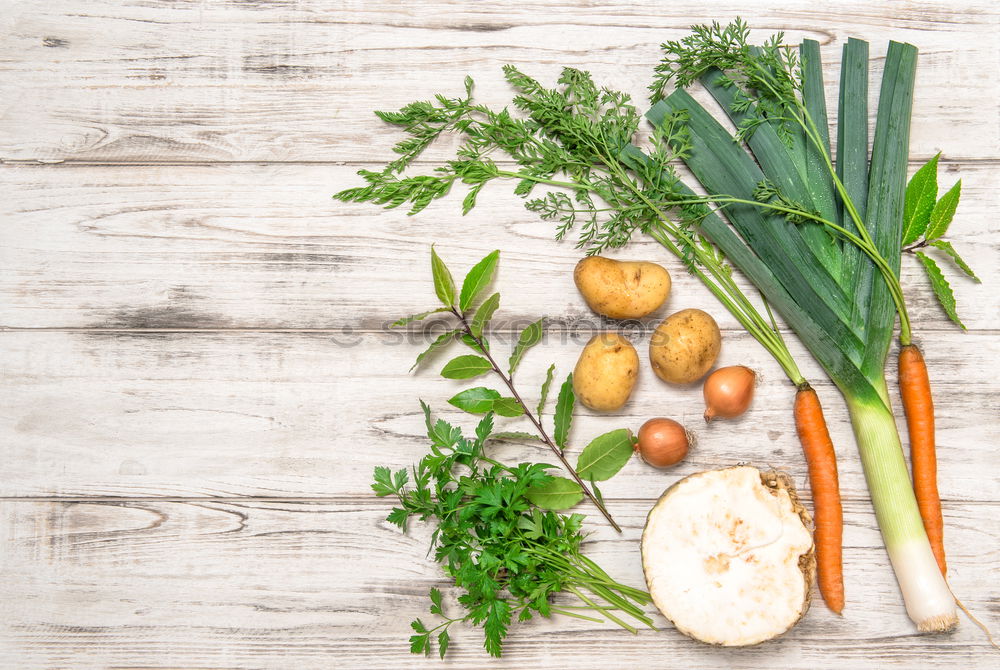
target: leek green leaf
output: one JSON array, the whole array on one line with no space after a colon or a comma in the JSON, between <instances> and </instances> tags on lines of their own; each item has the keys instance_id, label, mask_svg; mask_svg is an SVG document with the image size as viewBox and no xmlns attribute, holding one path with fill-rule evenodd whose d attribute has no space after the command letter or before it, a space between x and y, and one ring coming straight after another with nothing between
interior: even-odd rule
<instances>
[{"instance_id":1,"label":"leek green leaf","mask_svg":"<svg viewBox=\"0 0 1000 670\"><path fill-rule=\"evenodd\" d=\"M792 299L818 326L812 331L818 339L832 339L830 355L835 357L846 356L850 360L859 355L861 344L859 337L848 326L849 310L844 293L827 272L813 261L813 255L803 242L795 224L788 223L782 216L766 215L753 205L730 205L724 212L746 243L768 268ZM651 109L646 115L655 123L669 111L688 110L693 149L684 161L709 193L728 194L752 201L754 188L765 178L752 158L734 142L732 136L696 101L680 88ZM781 310L779 294L765 292L765 296ZM755 133L767 132L768 126L761 126ZM842 363L831 361L831 365L841 369ZM742 267L735 259L731 259L738 267Z\"/></svg>"},{"instance_id":2,"label":"leek green leaf","mask_svg":"<svg viewBox=\"0 0 1000 670\"><path fill-rule=\"evenodd\" d=\"M884 66L869 173L869 188L866 227L876 247L894 273L898 276L901 253L902 230L909 149L909 136L917 51L912 45L890 41ZM896 318L896 308L886 282L879 276L872 281L870 294L858 296L868 304L865 328L865 350L861 370L868 379L874 382L884 379L884 368Z\"/></svg>"},{"instance_id":3,"label":"leek green leaf","mask_svg":"<svg viewBox=\"0 0 1000 670\"><path fill-rule=\"evenodd\" d=\"M837 174L860 219L864 222L867 209L868 179L869 124L868 113L868 62L869 46L867 42L850 37L843 49L839 95L837 147ZM842 285L851 292L851 324L855 331L863 331L867 317L868 307L863 297L869 294L874 271L872 262L857 245L843 242ZM858 232L854 219L846 206L841 206L841 226L854 233Z\"/></svg>"},{"instance_id":4,"label":"leek green leaf","mask_svg":"<svg viewBox=\"0 0 1000 670\"><path fill-rule=\"evenodd\" d=\"M731 173L731 179L749 178L754 180L752 188L740 189L733 180L734 189L725 191L710 188L710 192L725 194L752 200L755 187L766 178L775 185L783 195L796 202L807 211L816 209L808 186L795 166L790 148L781 134L782 127L768 122L756 127L747 141L759 166L737 144L727 148L727 153L738 160ZM757 211L759 217L768 221L774 236L801 264L812 264L818 260L825 273L816 272L810 279L814 286L819 286L832 304L841 306L841 313L847 315L847 296L838 284L840 273L840 258L839 247L832 235L821 225L798 225L787 222L781 216ZM710 70L700 80L719 103L737 127L762 115L755 105L747 103L733 87L724 85L719 81L724 76L719 70ZM727 212L735 211L738 207L734 205L727 208ZM691 117L692 129L696 119Z\"/></svg>"},{"instance_id":5,"label":"leek green leaf","mask_svg":"<svg viewBox=\"0 0 1000 670\"><path fill-rule=\"evenodd\" d=\"M791 226L780 217L764 217L756 207L730 206L724 211L750 252L745 255L738 244L732 244L733 233L724 224L710 230L715 223L711 216L703 220L702 227L721 248L735 266L748 274L841 388L851 388L855 397L881 402L876 385L860 372L863 344L853 328L846 323L850 310L846 307L843 320L820 296L829 294L812 289L804 275L823 271L808 261L799 262L792 260L782 244L782 235L768 227L768 222ZM679 89L647 111L646 117L656 126L672 112L688 112L692 150L683 160L710 193L739 193L751 199L753 189L760 180L759 169L752 165L753 161L733 140L732 136L685 91Z\"/></svg>"},{"instance_id":6,"label":"leek green leaf","mask_svg":"<svg viewBox=\"0 0 1000 670\"><path fill-rule=\"evenodd\" d=\"M832 155L830 145L829 128L819 42L807 38L800 44L802 83L802 101L819 135L822 145L822 151L811 142L805 143L806 163L806 185L814 208L827 220L836 221L839 213L834 183L827 162ZM842 264L843 260L839 243L827 228L819 226L810 226L806 233L814 238L821 245L824 261L838 279L838 283L843 284Z\"/></svg>"}]
</instances>

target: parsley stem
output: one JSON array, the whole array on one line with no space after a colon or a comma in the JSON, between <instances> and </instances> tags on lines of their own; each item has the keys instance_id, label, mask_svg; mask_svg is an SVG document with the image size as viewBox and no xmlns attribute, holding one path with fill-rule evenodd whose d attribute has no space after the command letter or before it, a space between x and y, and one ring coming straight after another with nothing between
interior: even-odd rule
<instances>
[{"instance_id":1,"label":"parsley stem","mask_svg":"<svg viewBox=\"0 0 1000 670\"><path fill-rule=\"evenodd\" d=\"M452 306L451 311L460 321L465 334L469 336L489 362L493 370L503 381L516 401L522 408L526 417L532 422L543 441L553 452L576 482L584 493L598 509L616 531L621 533L622 529L615 521L606 508L594 495L586 484L564 456L562 451L551 439L539 420L520 396L512 382L512 378L505 374L495 361L485 345L482 339L474 334L464 314Z\"/></svg>"},{"instance_id":2,"label":"parsley stem","mask_svg":"<svg viewBox=\"0 0 1000 670\"><path fill-rule=\"evenodd\" d=\"M486 462L508 472L513 473L514 469L500 462L482 455L479 455L477 459Z\"/></svg>"},{"instance_id":3,"label":"parsley stem","mask_svg":"<svg viewBox=\"0 0 1000 670\"><path fill-rule=\"evenodd\" d=\"M566 589L574 594L582 601L592 606L595 610L600 612L603 616L634 634L638 633L637 629L611 613L608 609L601 607L595 603L577 588L571 585L566 585Z\"/></svg>"},{"instance_id":4,"label":"parsley stem","mask_svg":"<svg viewBox=\"0 0 1000 670\"><path fill-rule=\"evenodd\" d=\"M550 565L560 565L567 574L573 576L579 585L584 586L620 609L648 625L652 622L644 614L641 609L629 601L630 598L640 604L648 604L652 600L647 592L618 583L594 562L582 554L573 555L572 560L561 554L557 554L539 549L535 551L528 550L528 552L540 557Z\"/></svg>"},{"instance_id":5,"label":"parsley stem","mask_svg":"<svg viewBox=\"0 0 1000 670\"><path fill-rule=\"evenodd\" d=\"M452 618L447 618L441 623L433 628L427 630L427 634L432 634L442 628L448 628L453 624L457 622L463 622L469 618L468 616L464 617Z\"/></svg>"},{"instance_id":6,"label":"parsley stem","mask_svg":"<svg viewBox=\"0 0 1000 670\"><path fill-rule=\"evenodd\" d=\"M592 617L569 611L567 609L563 608L550 607L550 611L556 613L566 616L598 623L604 623L603 619Z\"/></svg>"}]
</instances>

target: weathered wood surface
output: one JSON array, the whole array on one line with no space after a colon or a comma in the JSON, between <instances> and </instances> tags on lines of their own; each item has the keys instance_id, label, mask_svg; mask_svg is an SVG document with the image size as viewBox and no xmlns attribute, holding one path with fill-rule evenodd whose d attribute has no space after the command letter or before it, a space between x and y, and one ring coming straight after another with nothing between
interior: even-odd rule
<instances>
[{"instance_id":1,"label":"weathered wood surface","mask_svg":"<svg viewBox=\"0 0 1000 670\"><path fill-rule=\"evenodd\" d=\"M385 332L387 321L432 304L426 250L432 240L455 268L466 267L492 247L504 250L497 287L505 296L498 340L542 314L550 315L551 335L527 356L519 377L534 389L549 361L568 373L583 339L603 323L590 315L575 294L570 272L578 254L501 187L483 193L477 215L463 218L453 200L435 203L419 217L332 202L329 194L356 183L355 170L385 156L396 137L369 113L442 91L457 95L464 74L475 75L479 99L499 106L510 97L498 70L507 61L550 79L562 64L583 67L641 99L661 41L679 37L692 22L742 15L764 35L779 28L823 43L828 91L833 94L841 45L848 35L871 40L876 78L887 39L911 41L921 48L910 167L943 150L943 184L963 178L964 196L952 237L985 283L953 282L969 334L944 319L915 263L904 263L904 284L938 393L939 455L952 587L988 626L1000 631L1000 480L995 465L1000 433L1000 301L995 186L1000 180L1000 102L982 73L1000 59L1000 15L993 2L845 2L823 8L803 0L760 9L733 2L524 3L251 1L219 3L38 0L5 5L0 20L0 437L4 468L0 484L0 668L41 668L617 667L762 668L996 667L999 656L969 622L948 636L918 637L906 617L874 522L842 402L795 342L792 348L823 397L839 450L846 505L847 611L834 618L819 603L785 639L748 650L706 649L669 628L634 638L616 628L563 619L533 623L511 638L504 660L488 659L475 631L460 632L449 664L408 654L409 620L426 614L426 590L445 581L426 555L427 530L418 526L406 537L383 521L388 505L367 490L373 465L406 466L424 450L417 396L458 422L444 401L459 387L436 376L441 357L416 375L404 375L423 338ZM787 469L808 492L790 415L792 392L775 364L695 282L674 266L674 296L658 317L689 305L712 311L726 332L721 362L751 364L765 376L753 410L738 423L700 426L700 393L667 387L646 373L626 410L608 417L584 413L573 425L574 450L596 433L667 413L697 427L700 442L688 461L666 474L634 462L602 488L626 532L618 537L598 522L587 552L624 581L641 584L636 543L645 512L661 489L689 472L745 460ZM535 447L503 443L496 452L511 460L544 458ZM657 245L637 241L628 254L665 260ZM627 325L641 351L648 339L648 322Z\"/></svg>"},{"instance_id":2,"label":"weathered wood surface","mask_svg":"<svg viewBox=\"0 0 1000 670\"><path fill-rule=\"evenodd\" d=\"M415 3L379 0L213 3L41 0L7 4L0 55L5 81L5 116L0 128L0 155L3 159L110 161L335 161L370 160L374 148L383 153L393 141L369 113L376 108L395 108L438 91L459 95L465 74L475 76L481 101L499 106L510 99L499 68L508 62L553 79L564 64L591 69L597 78L642 98L663 41L682 37L692 23L741 15L765 35L786 28L790 39L813 38L828 46L825 60L839 63L840 47L848 35L872 41L872 56L878 67L888 39L913 42L923 51L912 139L913 156L926 158L942 150L959 159L993 159L1000 153L1000 132L995 122L1000 102L990 91L989 68L1000 60L997 6L989 0L897 4L849 0L820 10L809 0L786 2L759 12L745 2L692 2L570 3L553 0L482 5L455 0ZM835 91L837 67L828 64L826 79L831 92Z\"/></svg>"},{"instance_id":3,"label":"weathered wood surface","mask_svg":"<svg viewBox=\"0 0 1000 670\"><path fill-rule=\"evenodd\" d=\"M554 225L525 210L509 184L499 183L483 192L472 215L461 217L461 193L436 202L415 217L365 204L334 204L329 195L359 181L354 166L226 165L178 167L87 166L23 166L7 171L10 196L0 206L5 224L0 230L0 327L138 328L357 328L374 331L408 313L426 308L436 300L428 280L428 247L435 240L448 263L462 272L492 248L502 249L500 279L507 286L504 313L520 322L543 315L569 322L592 317L576 293L569 270L580 255L571 242L555 243ZM1000 224L995 216L997 167L991 164L949 164L940 172L943 187L963 179L963 199L950 238L987 284L979 286L947 265L965 323L973 329L1000 329L1000 286L994 269L1000 244ZM655 242L637 238L624 254L658 260L671 268L675 282L672 298L658 315L698 303L716 315L723 327L739 327L710 294ZM953 330L937 303L915 257L904 261L904 281L912 316L921 329Z\"/></svg>"},{"instance_id":4,"label":"weathered wood surface","mask_svg":"<svg viewBox=\"0 0 1000 670\"><path fill-rule=\"evenodd\" d=\"M179 333L21 333L0 334L5 354L6 399L0 412L0 434L8 436L6 476L0 483L0 496L365 496L374 465L408 466L426 450L425 430L418 397L449 419L473 429L476 419L451 408L445 400L472 383L443 380L436 373L449 356L439 354L415 375L405 375L421 346L395 334ZM625 426L636 430L647 417L666 414L691 426L700 442L686 462L666 474L633 461L624 475L601 485L607 496L656 498L667 482L699 470L749 460L788 470L804 485L805 467L795 435L791 411L794 391L772 359L748 336L727 332L719 364L746 364L760 370L764 378L752 411L738 422L717 422L706 428L701 417L704 407L699 389L670 387L643 368L631 401L622 411L604 416L582 410L571 431L573 455L597 434ZM949 500L1000 500L1000 480L993 466L1000 437L1000 385L994 368L981 362L1000 358L1000 347L994 334L940 333L925 347L936 385L941 490ZM822 395L842 459L842 485L845 495L864 499L866 489L841 397L803 352L799 359ZM518 378L527 398L535 398L548 364L556 363L560 380L569 373L588 334L556 333L526 354ZM544 460L548 453L533 446L498 445L498 452L513 460ZM524 419L497 419L510 429L530 429ZM637 348L643 352L649 336L635 333ZM494 348L503 353L510 347L495 339ZM464 346L455 342L452 353L462 353ZM475 382L497 385L486 377Z\"/></svg>"},{"instance_id":5,"label":"weathered wood surface","mask_svg":"<svg viewBox=\"0 0 1000 670\"><path fill-rule=\"evenodd\" d=\"M0 646L12 667L326 668L333 667L428 668L438 663L408 653L409 619L426 614L430 586L447 587L435 566L424 558L429 532L417 523L406 536L384 521L384 502L366 498L333 502L190 501L72 502L0 501L0 537L5 547L4 575L5 625L0 628ZM930 638L915 636L903 608L868 504L848 502L845 508L846 608L843 618L830 614L818 601L799 625L777 642L734 652L688 641L657 616L659 632L643 631L637 639L615 627L566 619L533 622L511 635L503 660L486 658L479 631L458 630L448 667L634 667L653 658L653 667L789 668L808 670L828 666L831 656L852 668L913 667L991 667L991 653L980 632L967 624L951 635ZM996 621L1000 559L994 540L1000 530L1000 504L966 503L950 507L951 585L980 616ZM588 554L622 581L640 585L643 576L635 548L648 506L647 499L615 501L612 508L624 529L622 536L602 527L588 543ZM447 588L447 607L456 607Z\"/></svg>"}]
</instances>

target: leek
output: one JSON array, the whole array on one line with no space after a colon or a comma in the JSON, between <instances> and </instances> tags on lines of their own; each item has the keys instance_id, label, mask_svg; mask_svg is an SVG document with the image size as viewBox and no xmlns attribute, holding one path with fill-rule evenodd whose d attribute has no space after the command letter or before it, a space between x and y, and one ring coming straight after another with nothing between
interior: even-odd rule
<instances>
[{"instance_id":1,"label":"leek","mask_svg":"<svg viewBox=\"0 0 1000 670\"><path fill-rule=\"evenodd\" d=\"M746 119L765 118L746 139L764 177L777 184L786 200L798 199L801 209L851 241L841 241L841 267L796 256L794 264L809 285L820 289L835 279L853 299L846 318L837 292L824 293L825 301L797 303L814 321L825 323L836 317L838 327L860 339L860 347L849 339L840 340L832 352L828 341L794 329L846 398L875 512L909 615L921 631L947 630L957 623L954 600L932 554L914 496L886 388L884 368L897 311L901 318L901 341L908 344L910 333L898 278L909 129L916 51L911 45L890 42L883 78L870 166L864 164L867 145L861 126L867 119L849 111L853 103L843 98L865 89L866 44L854 40L846 46L837 141L842 152L840 164L833 166L827 138L814 116L822 117L820 101L809 102L805 92L817 90L818 51L806 46L809 66L802 66L802 98L785 99L786 113L778 120L744 101L732 78L703 67L700 78L741 128L747 128ZM754 172L748 156L699 104L679 88L653 107L648 116L656 124L669 112L683 112L690 118L691 148L683 160L716 202L753 199ZM763 225L778 226L777 222L762 223L759 219L780 217L747 207L726 207L727 218L786 287L797 279L774 260L784 248L751 233ZM781 126L790 118L806 136L812 160L807 159L808 193L795 180L800 175L788 144L778 142ZM844 212L839 224L829 220L837 217L825 195L835 188ZM825 173L809 168L820 161L826 165ZM723 164L745 166L741 169L719 169ZM822 227L805 224L815 232Z\"/></svg>"}]
</instances>

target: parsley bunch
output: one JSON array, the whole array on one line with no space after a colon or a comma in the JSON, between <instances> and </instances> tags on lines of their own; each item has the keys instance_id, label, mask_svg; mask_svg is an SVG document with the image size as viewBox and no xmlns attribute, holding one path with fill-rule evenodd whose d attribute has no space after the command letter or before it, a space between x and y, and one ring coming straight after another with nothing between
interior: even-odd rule
<instances>
[{"instance_id":1,"label":"parsley bunch","mask_svg":"<svg viewBox=\"0 0 1000 670\"><path fill-rule=\"evenodd\" d=\"M483 627L487 652L500 657L510 623L528 621L537 614L548 618L555 613L598 622L608 619L634 633L638 630L621 617L629 617L652 628L652 621L641 608L651 601L647 592L618 583L581 552L583 514L564 515L537 507L527 498L530 489L550 483L549 464L524 462L512 467L485 456L483 447L493 434L493 412L488 413L477 425L474 439L464 437L460 429L441 419L432 421L430 408L422 402L431 449L412 470L412 486L407 486L411 475L405 468L392 473L388 467L376 467L373 488L377 496L395 496L399 504L389 515L387 520L405 530L410 518L437 523L431 540L435 559L462 592L457 600L463 611L455 616L446 615L441 592L432 588L430 612L442 620L431 628L420 619L412 621L411 652L430 653L434 635L442 658L450 645L449 628L458 621ZM552 597L562 591L573 596L576 603L552 603Z\"/></svg>"},{"instance_id":2,"label":"parsley bunch","mask_svg":"<svg viewBox=\"0 0 1000 670\"><path fill-rule=\"evenodd\" d=\"M431 267L435 293L443 306L408 316L391 325L401 327L437 314L451 314L454 327L436 338L418 358L414 368L447 344L459 341L475 353L457 356L443 366L441 376L458 381L486 376L499 379L507 394L483 385L465 389L447 400L453 407L481 417L472 439L444 419L432 420L430 407L421 401L431 450L409 471L375 468L373 489L378 497L395 496L398 502L386 519L405 531L411 518L436 524L431 542L434 558L462 592L457 601L464 611L454 617L446 615L441 591L432 588L430 613L442 619L431 628L420 619L412 621L411 652L429 654L436 638L439 653L444 657L450 642L449 628L458 621L483 627L487 652L499 657L510 623L555 613L597 622L612 621L634 633L638 631L627 619L652 627L652 621L641 609L651 601L647 592L618 583L581 552L583 514L559 514L588 496L615 530L621 530L608 512L596 483L611 478L631 459L635 437L628 429L618 429L596 437L580 452L575 469L565 456L575 403L571 374L558 391L551 435L543 423L543 414L556 366L549 366L536 409L528 406L513 380L525 353L543 339L543 318L522 329L503 368L485 332L500 304L499 292L480 300L495 273L500 251L490 252L469 270L459 288L447 266L431 247ZM529 441L547 447L573 479L548 474L553 465L542 463L505 464L487 456L484 449L490 440ZM533 432L493 430L495 416L529 422ZM559 592L573 597L574 603L552 602Z\"/></svg>"}]
</instances>

